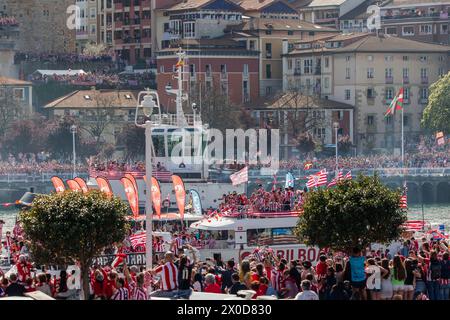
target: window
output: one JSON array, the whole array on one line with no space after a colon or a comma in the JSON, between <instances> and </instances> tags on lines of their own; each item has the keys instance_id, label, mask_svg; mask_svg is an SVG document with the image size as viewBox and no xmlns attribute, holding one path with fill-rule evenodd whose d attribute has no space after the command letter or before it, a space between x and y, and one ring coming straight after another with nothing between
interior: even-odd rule
<instances>
[{"instance_id":1,"label":"window","mask_svg":"<svg viewBox=\"0 0 450 320\"><path fill-rule=\"evenodd\" d=\"M346 89L345 92L345 100L350 100L351 96L351 91L348 89Z\"/></svg>"},{"instance_id":2,"label":"window","mask_svg":"<svg viewBox=\"0 0 450 320\"><path fill-rule=\"evenodd\" d=\"M195 22L185 22L183 25L184 33L184 37L187 38L195 38Z\"/></svg>"},{"instance_id":3,"label":"window","mask_svg":"<svg viewBox=\"0 0 450 320\"><path fill-rule=\"evenodd\" d=\"M386 100L390 100L393 99L393 91L395 91L391 88L387 88L385 92L385 96Z\"/></svg>"},{"instance_id":4,"label":"window","mask_svg":"<svg viewBox=\"0 0 450 320\"><path fill-rule=\"evenodd\" d=\"M305 59L304 62L304 73L307 74L311 74L312 72L312 66L313 64L312 59Z\"/></svg>"},{"instance_id":5,"label":"window","mask_svg":"<svg viewBox=\"0 0 450 320\"><path fill-rule=\"evenodd\" d=\"M325 67L326 68L330 67L329 66L329 58L327 57L325 57L325 63L324 61Z\"/></svg>"},{"instance_id":6,"label":"window","mask_svg":"<svg viewBox=\"0 0 450 320\"><path fill-rule=\"evenodd\" d=\"M367 68L367 78L374 78L374 68Z\"/></svg>"},{"instance_id":7,"label":"window","mask_svg":"<svg viewBox=\"0 0 450 320\"><path fill-rule=\"evenodd\" d=\"M408 56L404 56L402 57L403 61L408 61L409 59L409 57Z\"/></svg>"},{"instance_id":8,"label":"window","mask_svg":"<svg viewBox=\"0 0 450 320\"><path fill-rule=\"evenodd\" d=\"M328 78L324 78L324 87L328 89L329 87L329 78L327 77Z\"/></svg>"},{"instance_id":9,"label":"window","mask_svg":"<svg viewBox=\"0 0 450 320\"><path fill-rule=\"evenodd\" d=\"M271 58L272 56L272 47L271 43L266 43L265 47L266 49L266 58Z\"/></svg>"},{"instance_id":10,"label":"window","mask_svg":"<svg viewBox=\"0 0 450 320\"><path fill-rule=\"evenodd\" d=\"M421 99L428 99L428 88L424 87L425 88L420 88L419 93Z\"/></svg>"},{"instance_id":11,"label":"window","mask_svg":"<svg viewBox=\"0 0 450 320\"><path fill-rule=\"evenodd\" d=\"M253 40L249 40L249 50L255 50L256 45L255 42L257 41Z\"/></svg>"},{"instance_id":12,"label":"window","mask_svg":"<svg viewBox=\"0 0 450 320\"><path fill-rule=\"evenodd\" d=\"M405 36L410 36L414 35L414 27L412 26L406 26L402 27L402 35Z\"/></svg>"},{"instance_id":13,"label":"window","mask_svg":"<svg viewBox=\"0 0 450 320\"><path fill-rule=\"evenodd\" d=\"M181 34L182 28L181 20L171 20L170 23L170 30L169 30L171 34L176 35L177 35Z\"/></svg>"},{"instance_id":14,"label":"window","mask_svg":"<svg viewBox=\"0 0 450 320\"><path fill-rule=\"evenodd\" d=\"M346 79L350 79L350 68L346 68Z\"/></svg>"},{"instance_id":15,"label":"window","mask_svg":"<svg viewBox=\"0 0 450 320\"><path fill-rule=\"evenodd\" d=\"M266 78L269 79L271 78L271 66L270 64L266 64Z\"/></svg>"},{"instance_id":16,"label":"window","mask_svg":"<svg viewBox=\"0 0 450 320\"><path fill-rule=\"evenodd\" d=\"M243 82L243 98L244 102L249 102L250 98L249 93L249 89L248 82L249 81L245 80Z\"/></svg>"},{"instance_id":17,"label":"window","mask_svg":"<svg viewBox=\"0 0 450 320\"><path fill-rule=\"evenodd\" d=\"M373 55L368 55L367 57L368 61L373 61Z\"/></svg>"},{"instance_id":18,"label":"window","mask_svg":"<svg viewBox=\"0 0 450 320\"><path fill-rule=\"evenodd\" d=\"M368 115L367 118L367 123L369 126L373 126L374 124L374 116L372 115Z\"/></svg>"},{"instance_id":19,"label":"window","mask_svg":"<svg viewBox=\"0 0 450 320\"><path fill-rule=\"evenodd\" d=\"M271 35L272 33L273 32L269 29L265 31L266 35Z\"/></svg>"},{"instance_id":20,"label":"window","mask_svg":"<svg viewBox=\"0 0 450 320\"><path fill-rule=\"evenodd\" d=\"M439 56L438 59L441 63L442 62L444 61L444 56Z\"/></svg>"},{"instance_id":21,"label":"window","mask_svg":"<svg viewBox=\"0 0 450 320\"><path fill-rule=\"evenodd\" d=\"M266 96L267 96L271 95L272 91L272 87L271 86L267 86L269 87L266 87Z\"/></svg>"},{"instance_id":22,"label":"window","mask_svg":"<svg viewBox=\"0 0 450 320\"><path fill-rule=\"evenodd\" d=\"M443 34L447 34L448 32L448 24L441 24L440 27L440 33Z\"/></svg>"},{"instance_id":23,"label":"window","mask_svg":"<svg viewBox=\"0 0 450 320\"><path fill-rule=\"evenodd\" d=\"M293 35L293 31L292 30L288 30L287 33L289 35Z\"/></svg>"},{"instance_id":24,"label":"window","mask_svg":"<svg viewBox=\"0 0 450 320\"><path fill-rule=\"evenodd\" d=\"M189 72L191 77L194 77L195 75L195 66L194 64L190 64L189 67Z\"/></svg>"},{"instance_id":25,"label":"window","mask_svg":"<svg viewBox=\"0 0 450 320\"><path fill-rule=\"evenodd\" d=\"M91 24L90 27L90 33L92 34L96 34L96 24Z\"/></svg>"},{"instance_id":26,"label":"window","mask_svg":"<svg viewBox=\"0 0 450 320\"><path fill-rule=\"evenodd\" d=\"M428 25L428 24L426 25L420 25L420 33L423 34L432 34L433 32L433 30L432 25Z\"/></svg>"},{"instance_id":27,"label":"window","mask_svg":"<svg viewBox=\"0 0 450 320\"><path fill-rule=\"evenodd\" d=\"M221 72L221 76L224 77L226 77L227 72L227 68L226 64L222 64L220 68Z\"/></svg>"},{"instance_id":28,"label":"window","mask_svg":"<svg viewBox=\"0 0 450 320\"><path fill-rule=\"evenodd\" d=\"M350 61L351 57L352 56L346 56L346 61Z\"/></svg>"},{"instance_id":29,"label":"window","mask_svg":"<svg viewBox=\"0 0 450 320\"><path fill-rule=\"evenodd\" d=\"M391 55L386 55L385 57L385 61L388 62L392 62L393 60L393 56Z\"/></svg>"},{"instance_id":30,"label":"window","mask_svg":"<svg viewBox=\"0 0 450 320\"><path fill-rule=\"evenodd\" d=\"M422 79L426 79L428 75L427 70L427 68L422 68L420 69L421 71L420 70L421 77Z\"/></svg>"},{"instance_id":31,"label":"window","mask_svg":"<svg viewBox=\"0 0 450 320\"><path fill-rule=\"evenodd\" d=\"M90 8L90 17L92 18L96 18L96 8Z\"/></svg>"},{"instance_id":32,"label":"window","mask_svg":"<svg viewBox=\"0 0 450 320\"><path fill-rule=\"evenodd\" d=\"M287 65L289 71L290 70L292 69L292 59L288 59L288 67Z\"/></svg>"},{"instance_id":33,"label":"window","mask_svg":"<svg viewBox=\"0 0 450 320\"><path fill-rule=\"evenodd\" d=\"M408 78L409 76L409 69L407 68L403 68L402 71L403 78Z\"/></svg>"},{"instance_id":34,"label":"window","mask_svg":"<svg viewBox=\"0 0 450 320\"><path fill-rule=\"evenodd\" d=\"M244 64L243 67L243 74L244 76L248 76L249 72L249 69L248 64Z\"/></svg>"},{"instance_id":35,"label":"window","mask_svg":"<svg viewBox=\"0 0 450 320\"><path fill-rule=\"evenodd\" d=\"M375 96L374 89L372 88L367 88L367 98L369 99L373 99Z\"/></svg>"},{"instance_id":36,"label":"window","mask_svg":"<svg viewBox=\"0 0 450 320\"><path fill-rule=\"evenodd\" d=\"M441 76L445 75L445 73L444 68L440 67L438 70L438 75Z\"/></svg>"},{"instance_id":37,"label":"window","mask_svg":"<svg viewBox=\"0 0 450 320\"><path fill-rule=\"evenodd\" d=\"M387 28L386 29L386 34L393 35L397 35L397 28L395 27L389 27Z\"/></svg>"},{"instance_id":38,"label":"window","mask_svg":"<svg viewBox=\"0 0 450 320\"><path fill-rule=\"evenodd\" d=\"M409 126L409 117L408 115L404 115L403 120L404 126Z\"/></svg>"},{"instance_id":39,"label":"window","mask_svg":"<svg viewBox=\"0 0 450 320\"><path fill-rule=\"evenodd\" d=\"M320 139L325 138L325 128L314 128L314 135L318 138Z\"/></svg>"},{"instance_id":40,"label":"window","mask_svg":"<svg viewBox=\"0 0 450 320\"><path fill-rule=\"evenodd\" d=\"M392 68L385 68L385 78L392 78L393 71Z\"/></svg>"},{"instance_id":41,"label":"window","mask_svg":"<svg viewBox=\"0 0 450 320\"><path fill-rule=\"evenodd\" d=\"M410 96L410 89L408 87L404 87L404 91L403 94L404 100L409 100Z\"/></svg>"},{"instance_id":42,"label":"window","mask_svg":"<svg viewBox=\"0 0 450 320\"><path fill-rule=\"evenodd\" d=\"M389 116L385 117L386 124L387 126L391 126L393 124L393 120L392 122L393 117Z\"/></svg>"},{"instance_id":43,"label":"window","mask_svg":"<svg viewBox=\"0 0 450 320\"><path fill-rule=\"evenodd\" d=\"M21 101L25 100L25 90L22 88L14 88L13 92L14 96L15 99L18 100L23 100Z\"/></svg>"},{"instance_id":44,"label":"window","mask_svg":"<svg viewBox=\"0 0 450 320\"><path fill-rule=\"evenodd\" d=\"M426 62L428 60L428 56L420 56L419 59L421 62Z\"/></svg>"},{"instance_id":45,"label":"window","mask_svg":"<svg viewBox=\"0 0 450 320\"><path fill-rule=\"evenodd\" d=\"M165 72L164 69L164 65L161 65L160 68L160 73L164 73Z\"/></svg>"},{"instance_id":46,"label":"window","mask_svg":"<svg viewBox=\"0 0 450 320\"><path fill-rule=\"evenodd\" d=\"M211 64L207 64L206 66L205 64L205 73L206 77L211 77Z\"/></svg>"}]
</instances>

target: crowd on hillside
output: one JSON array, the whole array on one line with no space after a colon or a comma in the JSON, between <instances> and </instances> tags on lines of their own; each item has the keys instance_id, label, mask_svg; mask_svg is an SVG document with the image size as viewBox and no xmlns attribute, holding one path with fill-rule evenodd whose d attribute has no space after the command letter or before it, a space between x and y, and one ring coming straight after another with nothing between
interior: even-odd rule
<instances>
[{"instance_id":1,"label":"crowd on hillside","mask_svg":"<svg viewBox=\"0 0 450 320\"><path fill-rule=\"evenodd\" d=\"M16 157L11 154L3 158L0 155L0 175L17 174L31 174L29 175L47 173L67 173L73 171L73 164L69 161L63 161L54 159L50 159L49 153L42 152L36 154L32 153L26 154L19 153ZM87 170L85 165L77 164L77 172L84 172Z\"/></svg>"},{"instance_id":2,"label":"crowd on hillside","mask_svg":"<svg viewBox=\"0 0 450 320\"><path fill-rule=\"evenodd\" d=\"M97 55L78 54L70 53L65 53L25 52L17 52L15 55L15 65L23 61L32 62L62 63L69 65L76 63L94 62L111 63L112 61L112 56L107 54Z\"/></svg>"}]
</instances>

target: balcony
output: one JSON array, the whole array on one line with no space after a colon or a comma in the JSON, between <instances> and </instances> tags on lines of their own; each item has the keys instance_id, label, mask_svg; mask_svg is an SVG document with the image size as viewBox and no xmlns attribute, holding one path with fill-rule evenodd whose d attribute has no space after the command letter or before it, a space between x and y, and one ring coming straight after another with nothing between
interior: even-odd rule
<instances>
[{"instance_id":1,"label":"balcony","mask_svg":"<svg viewBox=\"0 0 450 320\"><path fill-rule=\"evenodd\" d=\"M447 20L448 18L448 13L442 12L444 13L421 13L420 15L415 12L410 12L404 11L398 14L394 14L388 15L386 12L381 18L381 20L389 20L387 21L398 20L407 21L408 19L411 20L431 20L435 21L442 20Z\"/></svg>"},{"instance_id":2,"label":"balcony","mask_svg":"<svg viewBox=\"0 0 450 320\"><path fill-rule=\"evenodd\" d=\"M270 52L266 52L266 57L267 59L271 59L272 57L272 53Z\"/></svg>"},{"instance_id":3,"label":"balcony","mask_svg":"<svg viewBox=\"0 0 450 320\"><path fill-rule=\"evenodd\" d=\"M405 76L407 77L403 77L403 84L409 84L409 77Z\"/></svg>"},{"instance_id":4,"label":"balcony","mask_svg":"<svg viewBox=\"0 0 450 320\"><path fill-rule=\"evenodd\" d=\"M428 84L428 77L421 77L421 84Z\"/></svg>"},{"instance_id":5,"label":"balcony","mask_svg":"<svg viewBox=\"0 0 450 320\"><path fill-rule=\"evenodd\" d=\"M393 82L393 77L391 76L386 76L385 79L385 83L388 84L392 84Z\"/></svg>"},{"instance_id":6,"label":"balcony","mask_svg":"<svg viewBox=\"0 0 450 320\"><path fill-rule=\"evenodd\" d=\"M301 68L294 68L294 75L298 75L297 76L301 75Z\"/></svg>"}]
</instances>

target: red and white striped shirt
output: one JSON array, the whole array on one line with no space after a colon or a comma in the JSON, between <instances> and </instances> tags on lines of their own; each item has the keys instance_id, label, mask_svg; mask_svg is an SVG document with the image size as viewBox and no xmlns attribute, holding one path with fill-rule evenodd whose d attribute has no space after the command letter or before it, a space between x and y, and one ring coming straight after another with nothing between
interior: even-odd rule
<instances>
[{"instance_id":1,"label":"red and white striped shirt","mask_svg":"<svg viewBox=\"0 0 450 320\"><path fill-rule=\"evenodd\" d=\"M273 269L272 272L271 280L272 286L276 292L280 291L283 278L283 271Z\"/></svg>"},{"instance_id":2,"label":"red and white striped shirt","mask_svg":"<svg viewBox=\"0 0 450 320\"><path fill-rule=\"evenodd\" d=\"M118 288L111 298L111 300L129 300L129 292L127 288L125 288L121 287L123 288Z\"/></svg>"},{"instance_id":3,"label":"red and white striped shirt","mask_svg":"<svg viewBox=\"0 0 450 320\"><path fill-rule=\"evenodd\" d=\"M178 273L177 268L172 262L168 262L163 265L158 266L155 270L155 273L160 274L161 278L161 290L166 291L170 291L174 290L178 288L178 282L177 275Z\"/></svg>"},{"instance_id":4,"label":"red and white striped shirt","mask_svg":"<svg viewBox=\"0 0 450 320\"><path fill-rule=\"evenodd\" d=\"M182 237L178 236L180 237L175 238L173 244L174 242L174 249L173 249L176 254L181 247L182 249L183 244L183 241Z\"/></svg>"},{"instance_id":5,"label":"red and white striped shirt","mask_svg":"<svg viewBox=\"0 0 450 320\"><path fill-rule=\"evenodd\" d=\"M130 300L147 300L147 293L146 289L142 287L138 287L134 281L133 281L129 283L131 295Z\"/></svg>"}]
</instances>

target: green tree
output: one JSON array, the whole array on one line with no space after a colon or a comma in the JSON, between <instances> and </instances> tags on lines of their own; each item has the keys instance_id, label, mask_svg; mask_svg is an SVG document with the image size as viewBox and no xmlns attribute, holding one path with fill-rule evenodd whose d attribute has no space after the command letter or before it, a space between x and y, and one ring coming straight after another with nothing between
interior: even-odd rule
<instances>
[{"instance_id":1,"label":"green tree","mask_svg":"<svg viewBox=\"0 0 450 320\"><path fill-rule=\"evenodd\" d=\"M327 247L348 252L355 246L364 247L372 243L387 243L399 238L402 231L402 225L406 220L406 214L399 206L401 194L399 190L393 191L383 184L377 176L370 177L360 175L357 179L340 182L336 187L321 189L308 193L303 207L304 211L300 216L296 229L296 234L300 240L309 245L315 245L322 248Z\"/></svg>"},{"instance_id":2,"label":"green tree","mask_svg":"<svg viewBox=\"0 0 450 320\"><path fill-rule=\"evenodd\" d=\"M311 133L307 132L302 132L295 140L296 146L298 150L304 153L308 153L314 151L316 147L316 143L314 140L314 138Z\"/></svg>"},{"instance_id":3,"label":"green tree","mask_svg":"<svg viewBox=\"0 0 450 320\"><path fill-rule=\"evenodd\" d=\"M65 264L79 262L85 299L89 297L89 269L95 256L101 253L102 249L116 242L122 241L127 230L126 216L128 209L127 204L117 197L110 198L99 190L92 190L86 194L70 191L49 194L36 197L30 210L21 212L20 217L26 237L32 244L30 249L35 260L45 264L63 263Z\"/></svg>"},{"instance_id":4,"label":"green tree","mask_svg":"<svg viewBox=\"0 0 450 320\"><path fill-rule=\"evenodd\" d=\"M136 159L144 156L145 152L145 129L138 127L134 124L130 124L125 126L119 135L117 141L117 146L124 149L125 157L126 160L131 159ZM155 148L159 148L156 145Z\"/></svg>"},{"instance_id":5,"label":"green tree","mask_svg":"<svg viewBox=\"0 0 450 320\"><path fill-rule=\"evenodd\" d=\"M450 73L448 73L430 86L430 93L428 99L428 104L424 110L422 119L421 124L427 129L434 131L442 131L446 134L450 132L450 121L448 121L450 118Z\"/></svg>"}]
</instances>

